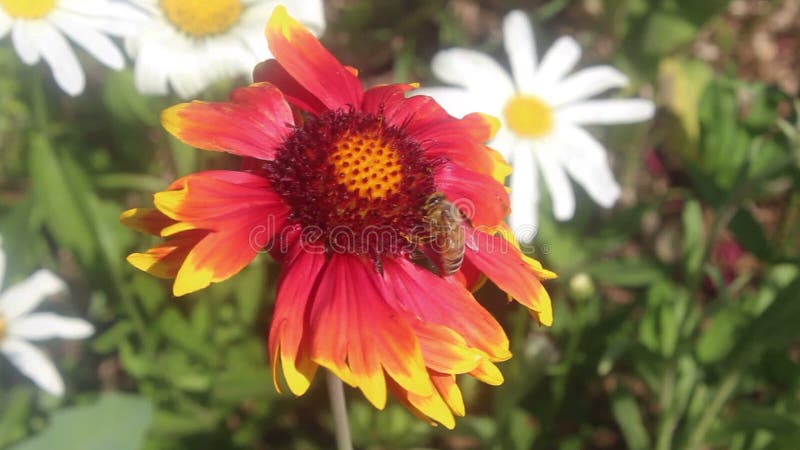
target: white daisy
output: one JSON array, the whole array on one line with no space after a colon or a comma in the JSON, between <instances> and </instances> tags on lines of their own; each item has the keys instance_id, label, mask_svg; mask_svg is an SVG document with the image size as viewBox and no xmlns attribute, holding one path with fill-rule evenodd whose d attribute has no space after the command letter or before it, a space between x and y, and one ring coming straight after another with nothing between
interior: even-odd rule
<instances>
[{"instance_id":1,"label":"white daisy","mask_svg":"<svg viewBox=\"0 0 800 450\"><path fill-rule=\"evenodd\" d=\"M42 59L49 65L56 81L63 91L72 96L80 94L85 87L85 75L77 57L65 38L65 36L81 47L103 64L118 71L124 67L124 56L117 46L106 34L116 34L116 28L109 17L114 6L107 0L0 0L0 40L10 33L14 48L22 61L29 65L34 65Z\"/></svg>"},{"instance_id":2,"label":"white daisy","mask_svg":"<svg viewBox=\"0 0 800 450\"><path fill-rule=\"evenodd\" d=\"M39 270L27 279L11 287L0 294L0 352L22 373L44 390L53 395L59 396L63 395L64 389L63 381L54 365L42 351L33 346L30 342L55 338L80 339L90 336L94 331L92 325L81 319L63 317L52 313L31 313L46 297L64 291L65 287L63 282L48 270ZM0 288L2 285L6 259L5 254L0 248Z\"/></svg>"},{"instance_id":3,"label":"white daisy","mask_svg":"<svg viewBox=\"0 0 800 450\"><path fill-rule=\"evenodd\" d=\"M574 217L575 197L567 174L577 181L594 201L608 209L619 199L620 189L608 165L606 148L580 126L631 123L650 119L654 113L654 103L643 99L622 99L588 100L606 90L626 86L630 80L611 66L597 66L584 69L567 76L580 60L581 50L576 41L568 37L559 38L538 63L531 24L523 12L514 10L505 17L503 27L504 42L512 70L511 76L494 60L485 54L468 49L456 48L440 51L432 61L433 72L439 79L461 87L436 87L417 90L415 94L431 95L452 114L459 116L478 110L499 117L504 125L490 144L504 155L514 166L511 182L512 213L509 222L521 240L529 240L535 234L538 217L539 192L537 171L541 173L551 197L555 216L559 221Z\"/></svg>"},{"instance_id":4,"label":"white daisy","mask_svg":"<svg viewBox=\"0 0 800 450\"><path fill-rule=\"evenodd\" d=\"M130 0L147 14L140 24L140 29L126 39L126 48L131 57L135 59L135 79L137 88L141 93L163 95L167 93L170 86L182 98L193 97L212 83L218 80L240 75L249 76L257 63L272 57L264 37L265 25L274 7L281 3L285 5L291 14L316 33L322 33L325 24L322 0Z\"/></svg>"}]
</instances>

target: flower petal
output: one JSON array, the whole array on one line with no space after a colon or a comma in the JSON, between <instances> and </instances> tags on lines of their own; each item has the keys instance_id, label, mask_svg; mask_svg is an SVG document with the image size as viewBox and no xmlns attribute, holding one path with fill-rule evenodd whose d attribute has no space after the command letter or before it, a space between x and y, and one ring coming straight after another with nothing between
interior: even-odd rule
<instances>
[{"instance_id":1,"label":"flower petal","mask_svg":"<svg viewBox=\"0 0 800 450\"><path fill-rule=\"evenodd\" d=\"M390 306L379 286L382 281L369 260L362 256L338 253L331 256L322 276L310 315L310 329L314 331L311 346L312 359L361 390L369 401L380 410L386 405L386 382L383 370L405 390L422 395L429 395L434 389L427 372L418 340L406 320Z\"/></svg>"},{"instance_id":2,"label":"flower petal","mask_svg":"<svg viewBox=\"0 0 800 450\"><path fill-rule=\"evenodd\" d=\"M7 15L4 11L0 10L0 39L3 39L11 30L13 23L12 19Z\"/></svg>"},{"instance_id":3,"label":"flower petal","mask_svg":"<svg viewBox=\"0 0 800 450\"><path fill-rule=\"evenodd\" d=\"M554 278L555 274L542 268L538 262L522 254L516 246L499 235L493 235L467 227L466 258L476 266L492 280L499 288L507 293L514 299L532 311L542 324L547 325L552 324L552 307L549 295L542 285L541 280Z\"/></svg>"},{"instance_id":4,"label":"flower petal","mask_svg":"<svg viewBox=\"0 0 800 450\"><path fill-rule=\"evenodd\" d=\"M473 112L479 111L489 113L497 113L490 109L494 106L492 102L482 102L482 97L462 88L454 87L425 87L411 91L411 95L422 95L431 97L447 111L451 115L455 117L462 117Z\"/></svg>"},{"instance_id":5,"label":"flower petal","mask_svg":"<svg viewBox=\"0 0 800 450\"><path fill-rule=\"evenodd\" d=\"M626 86L629 82L628 78L625 74L610 66L596 66L582 70L571 75L559 83L553 94L548 96L550 103L555 107L590 98L607 90Z\"/></svg>"},{"instance_id":6,"label":"flower petal","mask_svg":"<svg viewBox=\"0 0 800 450\"><path fill-rule=\"evenodd\" d=\"M152 208L135 208L123 212L120 216L120 221L126 226L135 230L156 236L160 236L163 229L168 227L177 223L175 220L171 219L156 209Z\"/></svg>"},{"instance_id":7,"label":"flower petal","mask_svg":"<svg viewBox=\"0 0 800 450\"><path fill-rule=\"evenodd\" d=\"M389 387L393 394L414 414L419 418L434 425L437 422L452 430L455 426L455 419L449 406L444 400L438 391L435 390L426 395L421 395L406 391L395 383L390 382Z\"/></svg>"},{"instance_id":8,"label":"flower petal","mask_svg":"<svg viewBox=\"0 0 800 450\"><path fill-rule=\"evenodd\" d=\"M290 133L294 122L291 110L277 87L264 83L257 83L246 87L237 89L232 93L230 102L214 103L196 101L176 105L165 110L162 115L163 126L172 134L189 145L207 150L227 152L242 156L268 160L273 158L276 151Z\"/></svg>"},{"instance_id":9,"label":"flower petal","mask_svg":"<svg viewBox=\"0 0 800 450\"><path fill-rule=\"evenodd\" d=\"M13 47L20 58L26 65L34 65L39 61L41 56L40 51L36 44L36 36L46 25L41 22L24 21L15 21L12 26L11 35Z\"/></svg>"},{"instance_id":10,"label":"flower petal","mask_svg":"<svg viewBox=\"0 0 800 450\"><path fill-rule=\"evenodd\" d=\"M0 343L0 350L19 371L30 379L42 389L55 396L62 396L64 392L64 384L62 379L52 362L43 352L32 345L22 340L10 338L7 338Z\"/></svg>"},{"instance_id":11,"label":"flower petal","mask_svg":"<svg viewBox=\"0 0 800 450\"><path fill-rule=\"evenodd\" d=\"M268 22L266 32L271 52L287 72L301 85L315 96L327 107L333 110L349 106L359 107L363 94L363 87L358 77L346 68L301 24L291 17L283 6L277 6Z\"/></svg>"},{"instance_id":12,"label":"flower petal","mask_svg":"<svg viewBox=\"0 0 800 450\"><path fill-rule=\"evenodd\" d=\"M168 261L168 265L161 268L168 277L188 245L197 242L186 256L176 275L173 291L177 297L207 287L210 283L222 281L239 272L265 247L271 244L274 236L284 225L289 213L288 208L277 194L273 192L267 179L250 173L229 171L207 171L183 177L172 184L169 190L155 194L155 206L167 216L179 222L162 230L161 235L181 236L187 241L169 241L145 254L137 254L138 261L130 261L138 267ZM188 233L193 230L211 231L204 236ZM148 267L144 270L152 271L153 267Z\"/></svg>"},{"instance_id":13,"label":"flower petal","mask_svg":"<svg viewBox=\"0 0 800 450\"><path fill-rule=\"evenodd\" d=\"M540 146L535 153L540 169L549 192L553 208L554 215L557 220L565 221L570 219L574 216L575 208L575 196L570 182L559 160L559 153L566 151L563 147L564 144L551 135L549 140L534 145Z\"/></svg>"},{"instance_id":14,"label":"flower petal","mask_svg":"<svg viewBox=\"0 0 800 450\"><path fill-rule=\"evenodd\" d=\"M305 326L308 308L318 284L320 274L326 262L325 254L307 251L302 244L297 244L292 252L294 256L285 260L277 290L276 301L269 334L269 349L273 372L273 380L276 388L280 393L279 373L282 369L288 388L296 395L301 395L308 390L317 368L317 364L311 361L307 350L301 349L301 342L313 332Z\"/></svg>"},{"instance_id":15,"label":"flower petal","mask_svg":"<svg viewBox=\"0 0 800 450\"><path fill-rule=\"evenodd\" d=\"M569 149L560 153L561 160L566 170L586 191L591 198L600 205L606 208L613 206L621 195L621 190L612 173L607 158L607 153L604 147L586 131L578 127L563 123L563 138L569 145Z\"/></svg>"},{"instance_id":16,"label":"flower petal","mask_svg":"<svg viewBox=\"0 0 800 450\"><path fill-rule=\"evenodd\" d=\"M67 290L64 282L50 271L45 269L41 269L36 272L25 280L9 288L0 295L0 313L6 321L12 322L17 318L25 315L38 306L47 297Z\"/></svg>"},{"instance_id":17,"label":"flower petal","mask_svg":"<svg viewBox=\"0 0 800 450\"><path fill-rule=\"evenodd\" d=\"M533 84L536 71L537 59L537 54L534 36L528 17L521 10L514 10L506 15L503 22L503 33L505 50L508 55L514 80L518 90L522 92L531 92L535 86Z\"/></svg>"},{"instance_id":18,"label":"flower petal","mask_svg":"<svg viewBox=\"0 0 800 450\"><path fill-rule=\"evenodd\" d=\"M111 39L104 34L97 31L87 21L67 12L55 10L52 15L53 23L69 37L73 41L100 62L110 68L117 70L121 70L125 65L123 54L117 47Z\"/></svg>"},{"instance_id":19,"label":"flower petal","mask_svg":"<svg viewBox=\"0 0 800 450\"><path fill-rule=\"evenodd\" d=\"M253 79L257 82L267 82L277 87L281 92L289 103L294 106L313 114L318 115L326 109L325 105L315 96L304 87L283 68L277 60L271 59L260 63L256 66L253 72Z\"/></svg>"},{"instance_id":20,"label":"flower petal","mask_svg":"<svg viewBox=\"0 0 800 450\"><path fill-rule=\"evenodd\" d=\"M171 279L175 278L189 253L201 240L209 234L209 231L203 230L190 230L175 234L170 236L166 241L151 248L144 253L133 253L127 257L127 261L132 265L138 269L160 278Z\"/></svg>"},{"instance_id":21,"label":"flower petal","mask_svg":"<svg viewBox=\"0 0 800 450\"><path fill-rule=\"evenodd\" d=\"M491 227L500 224L510 211L508 194L504 186L495 180L492 176L482 174L463 168L458 165L447 163L440 166L433 176L438 190L446 195L447 199L459 208L469 221L475 226L486 226Z\"/></svg>"},{"instance_id":22,"label":"flower petal","mask_svg":"<svg viewBox=\"0 0 800 450\"><path fill-rule=\"evenodd\" d=\"M384 276L387 286L394 291L394 296L403 308L418 316L424 321L440 325L454 331L464 338L469 346L479 349L491 359L497 361L505 360L511 357L508 338L500 325L489 312L484 309L467 289L453 277L440 277L404 258L395 258L384 261ZM458 372L441 367L436 369L443 373L458 373Z\"/></svg>"},{"instance_id":23,"label":"flower petal","mask_svg":"<svg viewBox=\"0 0 800 450\"><path fill-rule=\"evenodd\" d=\"M34 39L37 41L37 45L42 56L49 66L59 87L65 92L71 96L75 96L81 93L85 86L85 76L82 68L74 52L63 35L50 25L41 27Z\"/></svg>"},{"instance_id":24,"label":"flower petal","mask_svg":"<svg viewBox=\"0 0 800 450\"><path fill-rule=\"evenodd\" d=\"M2 289L5 277L7 259L5 251L2 248L2 237L0 237L0 290Z\"/></svg>"},{"instance_id":25,"label":"flower petal","mask_svg":"<svg viewBox=\"0 0 800 450\"><path fill-rule=\"evenodd\" d=\"M511 176L511 191L510 195L511 201L511 213L509 219L509 223L517 238L524 242L530 242L537 233L538 221L539 193L538 176L534 161L532 144L527 142L518 142L515 147L513 161L514 171Z\"/></svg>"},{"instance_id":26,"label":"flower petal","mask_svg":"<svg viewBox=\"0 0 800 450\"><path fill-rule=\"evenodd\" d=\"M652 101L641 99L610 99L606 100L591 100L563 107L556 112L557 121L565 121L577 125L605 125L634 123L649 120L654 116L655 106Z\"/></svg>"},{"instance_id":27,"label":"flower petal","mask_svg":"<svg viewBox=\"0 0 800 450\"><path fill-rule=\"evenodd\" d=\"M575 66L579 60L581 55L581 49L577 42L571 37L560 37L545 54L541 62L539 70L536 74L534 82L538 92L546 92L564 78Z\"/></svg>"},{"instance_id":28,"label":"flower petal","mask_svg":"<svg viewBox=\"0 0 800 450\"><path fill-rule=\"evenodd\" d=\"M181 178L172 183L168 190L154 194L154 203L161 212L173 220L189 224L193 228L220 231L229 225L224 220L234 220L238 217L262 218L260 224L269 227L265 232L264 246L270 241L273 235L280 230L289 214L289 210L279 195L273 191L267 178L245 172L217 170L196 173Z\"/></svg>"},{"instance_id":29,"label":"flower petal","mask_svg":"<svg viewBox=\"0 0 800 450\"><path fill-rule=\"evenodd\" d=\"M447 83L464 87L472 91L480 92L491 88L494 97L507 98L514 94L514 89L511 79L504 69L493 59L487 55L477 51L461 48L453 48L437 52L431 63L431 68L436 77Z\"/></svg>"},{"instance_id":30,"label":"flower petal","mask_svg":"<svg viewBox=\"0 0 800 450\"><path fill-rule=\"evenodd\" d=\"M75 339L82 339L92 335L94 332L94 327L87 321L77 318L63 317L59 315L51 313L35 313L20 318L10 323L8 331L9 335L21 338L25 340L42 340L54 338Z\"/></svg>"}]
</instances>

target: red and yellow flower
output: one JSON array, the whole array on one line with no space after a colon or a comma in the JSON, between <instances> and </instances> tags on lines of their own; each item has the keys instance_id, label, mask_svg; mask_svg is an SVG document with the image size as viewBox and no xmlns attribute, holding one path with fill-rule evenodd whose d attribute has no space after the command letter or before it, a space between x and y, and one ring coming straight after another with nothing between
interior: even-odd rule
<instances>
[{"instance_id":1,"label":"red and yellow flower","mask_svg":"<svg viewBox=\"0 0 800 450\"><path fill-rule=\"evenodd\" d=\"M190 102L167 109L161 118L166 129L182 141L199 148L242 156L242 170L201 172L181 178L154 197L155 208L125 211L121 220L131 227L165 238L164 243L128 258L133 265L156 276L175 279L172 291L179 297L232 277L265 249L283 264L268 342L276 388L282 389L280 373L294 395L304 394L320 365L361 391L372 404L383 409L389 390L420 417L451 427L466 411L454 376L467 373L489 384L501 384L504 378L494 363L511 358L508 339L499 323L477 302L470 291L485 276L530 310L543 325L552 323L551 300L540 282L555 275L520 252L503 221L508 212L508 193L501 182L509 168L498 154L484 145L496 130L496 120L476 114L454 119L428 96L405 97L414 84L393 84L364 89L355 69L342 65L316 38L278 6L269 21L266 33L274 58L255 67L255 84L234 91L228 103ZM463 262L452 275L442 269L437 254L460 249L437 249L429 208L432 195L458 206L462 220L457 221L464 253Z\"/></svg>"}]
</instances>

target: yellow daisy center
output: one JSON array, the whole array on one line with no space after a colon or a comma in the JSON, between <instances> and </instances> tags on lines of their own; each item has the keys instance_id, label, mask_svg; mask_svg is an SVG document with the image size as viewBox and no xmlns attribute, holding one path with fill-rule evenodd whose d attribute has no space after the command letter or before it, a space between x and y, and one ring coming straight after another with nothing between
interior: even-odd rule
<instances>
[{"instance_id":1,"label":"yellow daisy center","mask_svg":"<svg viewBox=\"0 0 800 450\"><path fill-rule=\"evenodd\" d=\"M0 315L0 341L2 341L6 333L6 329L7 327L6 322L3 317L4 316Z\"/></svg>"},{"instance_id":2,"label":"yellow daisy center","mask_svg":"<svg viewBox=\"0 0 800 450\"><path fill-rule=\"evenodd\" d=\"M0 6L12 17L22 19L36 19L41 18L49 14L57 6L58 0L0 0Z\"/></svg>"},{"instance_id":3,"label":"yellow daisy center","mask_svg":"<svg viewBox=\"0 0 800 450\"><path fill-rule=\"evenodd\" d=\"M241 0L161 0L160 4L165 16L172 24L183 32L196 37L203 37L226 32L236 24L242 15L243 9Z\"/></svg>"},{"instance_id":4,"label":"yellow daisy center","mask_svg":"<svg viewBox=\"0 0 800 450\"><path fill-rule=\"evenodd\" d=\"M374 199L387 197L391 194L398 192L402 180L401 163L396 151L390 144L384 141L377 131L360 134L348 133L341 137L335 145L335 149L330 156L339 183L362 198Z\"/></svg>"},{"instance_id":5,"label":"yellow daisy center","mask_svg":"<svg viewBox=\"0 0 800 450\"><path fill-rule=\"evenodd\" d=\"M545 102L538 97L527 95L517 95L510 99L506 105L504 110L504 114L509 127L513 131L518 134L529 137L541 137L551 132L554 125L554 116L552 108Z\"/></svg>"}]
</instances>

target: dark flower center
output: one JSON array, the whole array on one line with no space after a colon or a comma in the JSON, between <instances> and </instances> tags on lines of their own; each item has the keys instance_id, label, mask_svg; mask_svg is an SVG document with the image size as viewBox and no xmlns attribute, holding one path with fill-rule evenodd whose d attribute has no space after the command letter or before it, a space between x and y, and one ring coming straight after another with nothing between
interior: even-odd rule
<instances>
[{"instance_id":1,"label":"dark flower center","mask_svg":"<svg viewBox=\"0 0 800 450\"><path fill-rule=\"evenodd\" d=\"M409 138L403 129L387 124L382 116L354 111L337 110L306 118L279 150L274 161L267 163L267 174L274 188L292 209L291 220L302 225L305 231L305 239L323 244L328 251L371 255L379 264L381 255L396 255L409 252L412 237L425 231L424 208L427 200L435 191L432 173L439 162L427 157L418 142Z\"/></svg>"}]
</instances>

